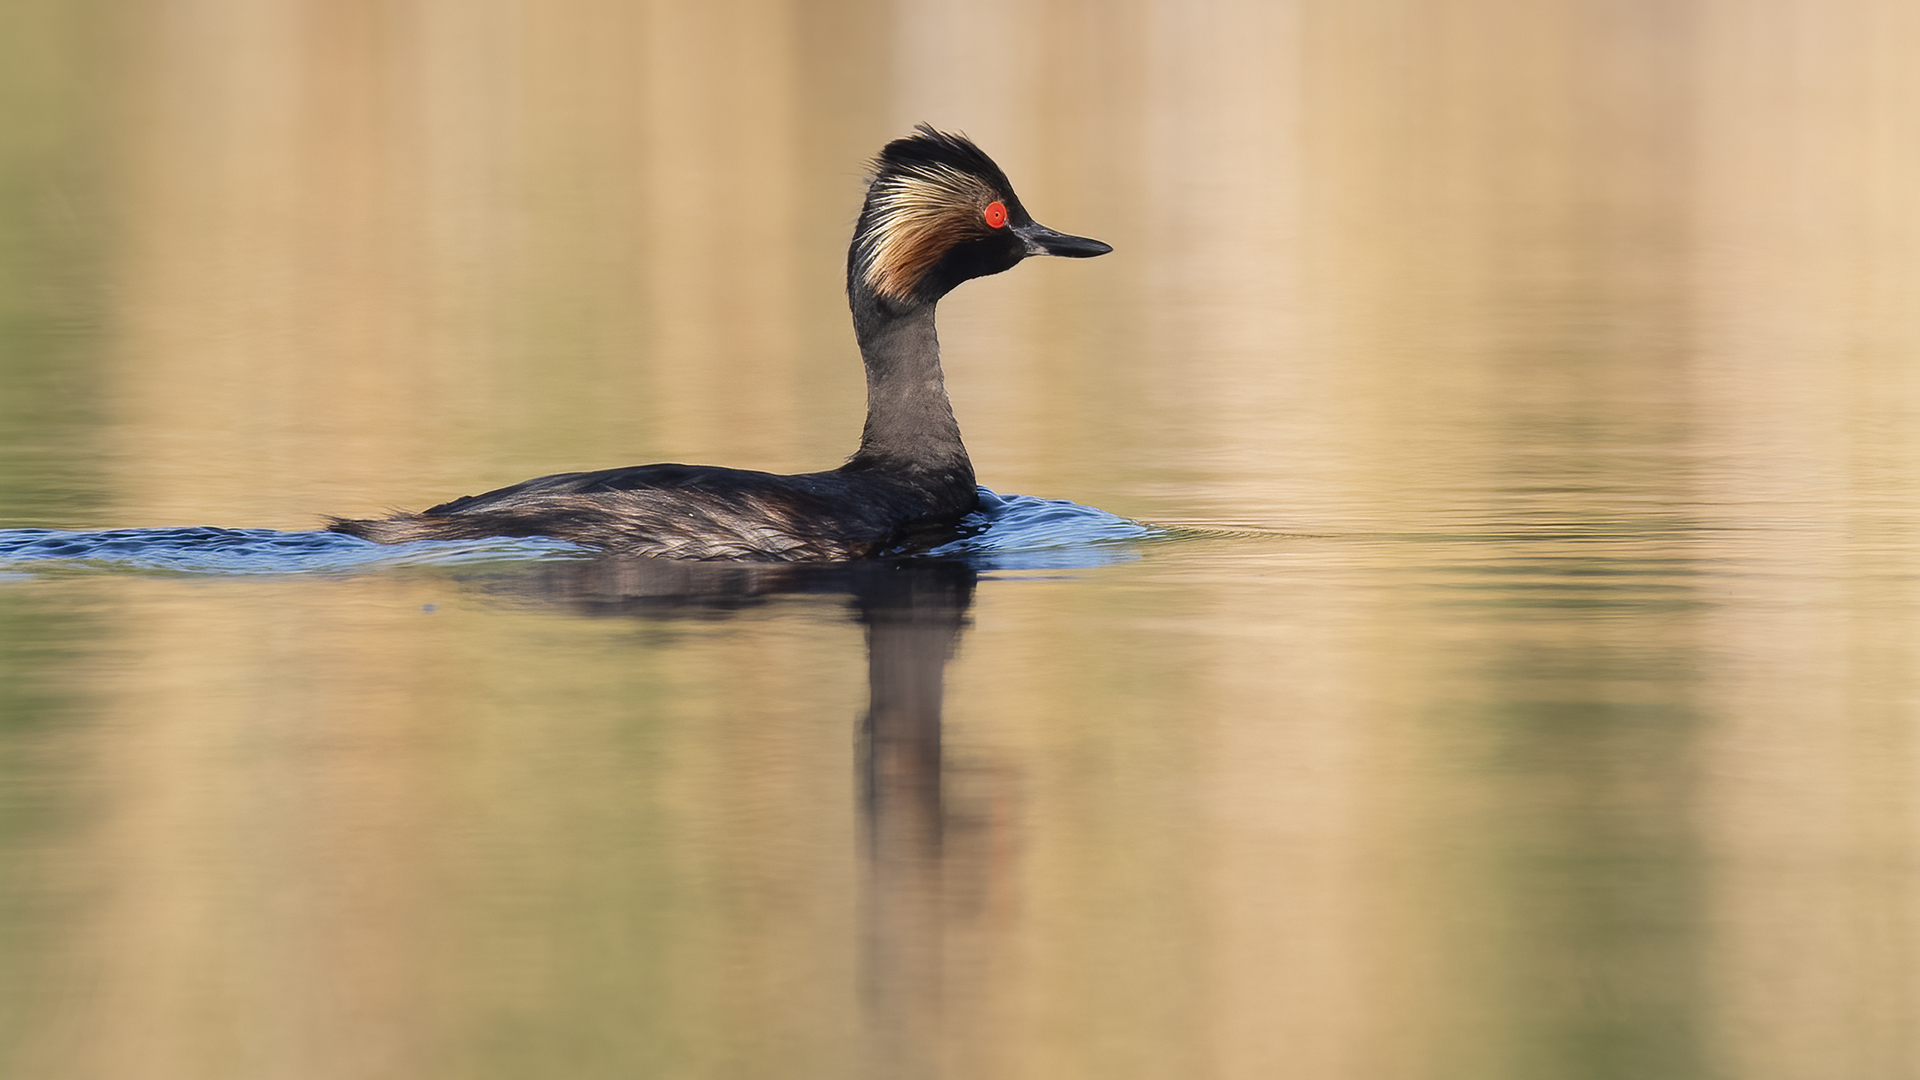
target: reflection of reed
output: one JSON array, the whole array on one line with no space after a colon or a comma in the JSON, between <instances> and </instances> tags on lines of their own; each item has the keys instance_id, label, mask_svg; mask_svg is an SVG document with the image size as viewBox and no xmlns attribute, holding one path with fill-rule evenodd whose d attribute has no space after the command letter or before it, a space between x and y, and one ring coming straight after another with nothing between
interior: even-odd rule
<instances>
[{"instance_id":1,"label":"reflection of reed","mask_svg":"<svg viewBox=\"0 0 1920 1080\"><path fill-rule=\"evenodd\" d=\"M986 478L1150 517L1391 528L1701 505L1710 517L1680 554L1714 574L1706 614L1462 617L1456 589L1436 600L1348 546L1310 548L1268 580L1210 565L1172 596L1106 588L1070 607L1029 592L1023 631L970 636L970 713L1031 771L1011 1009L1046 1003L1014 1049L1070 1074L1406 1076L1542 1074L1500 1065L1505 1046L1585 1039L1586 1001L1539 993L1603 957L1682 958L1679 970L1616 964L1606 999L1650 1037L1641 1075L1677 1075L1709 1056L1730 1074L1771 1078L1912 1073L1913 829L1914 555L1920 142L1907 137L1918 69L1909 1L1145 3L956 9L863 3L711 9L606 3L362 6L220 1L153 8L132 44L140 121L103 153L126 179L111 319L122 364L99 382L122 456L76 465L120 492L114 523L309 524L315 511L667 455L809 469L846 447L859 407L837 268L865 152L919 118L966 127L1018 163L1025 193L1119 244L1124 259L961 296L943 316L965 370L956 404ZM385 580L315 603L312 582L219 589L225 608L149 583L114 609L139 657L98 747L120 817L99 850L122 884L103 996L84 1016L94 1045L140 1044L149 1075L207 1075L189 1016L239 1016L269 1051L303 1022L314 1044L425 1062L415 1020L369 1032L344 1020L439 997L424 959L394 975L452 899L405 848L464 814L431 741L519 693L515 753L483 757L490 806L555 860L627 818L614 724L563 785L515 768L549 746L548 703L633 710L636 657L535 672L519 621L416 626ZM959 850L953 756L927 712L943 613L862 608L875 674L866 810L869 985L900 1030L953 1008L956 921L937 918L969 867L1000 868ZM795 753L776 695L843 643L786 625L777 663L738 619L726 650L663 650L659 664L709 689L675 737L688 821L709 822L759 774L727 755ZM1701 935L1639 954L1561 928L1642 925L1616 878L1515 919L1458 917L1528 893L1466 858L1419 862L1469 834L1477 851L1702 843L1704 864L1662 883ZM788 592L861 596L847 573L602 565L554 570L544 593L601 613L747 607ZM374 988L315 1001L259 992L300 982L210 942L294 937L304 914L240 907L224 859L295 897L312 881L358 883L312 904L330 927L324 966ZM719 848L785 885L797 877L823 770L793 767L756 812L794 828L661 841L682 871ZM818 975L810 932L692 918L681 972L732 971L721 938L795 983ZM1679 686L1713 727L1705 737L1598 715L1584 744L1547 725L1559 700L1621 686L1650 700ZM1508 772L1461 773L1457 743L1489 729L1432 722L1428 703L1516 693L1539 704L1500 713ZM257 847L305 854L288 869L212 840L256 820L252 776L306 778L308 807ZM297 734L329 719L325 762L219 757L267 715ZM691 1030L692 1002L777 999L715 974L705 997L678 985L663 1028ZM610 637L558 619L538 629L586 654ZM22 32L3 44L23 80L46 38ZM553 995L554 1046L585 999ZM1189 1011L1165 1008L1167 971L1183 973ZM627 883L582 873L581 904ZM1651 656L1672 656L1670 677L1626 679ZM1088 781L1083 745L1122 780ZM1695 985L1687 1028L1666 1005Z\"/></svg>"}]
</instances>

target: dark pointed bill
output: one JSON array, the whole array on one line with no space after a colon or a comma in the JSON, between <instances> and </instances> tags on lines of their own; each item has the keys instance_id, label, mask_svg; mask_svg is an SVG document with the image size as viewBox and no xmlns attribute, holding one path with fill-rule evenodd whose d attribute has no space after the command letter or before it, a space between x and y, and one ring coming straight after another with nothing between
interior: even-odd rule
<instances>
[{"instance_id":1,"label":"dark pointed bill","mask_svg":"<svg viewBox=\"0 0 1920 1080\"><path fill-rule=\"evenodd\" d=\"M1109 253L1112 249L1110 245L1094 239L1060 233L1034 222L1021 226L1016 226L1014 232L1024 241L1027 255L1046 255L1076 258L1092 257Z\"/></svg>"}]
</instances>

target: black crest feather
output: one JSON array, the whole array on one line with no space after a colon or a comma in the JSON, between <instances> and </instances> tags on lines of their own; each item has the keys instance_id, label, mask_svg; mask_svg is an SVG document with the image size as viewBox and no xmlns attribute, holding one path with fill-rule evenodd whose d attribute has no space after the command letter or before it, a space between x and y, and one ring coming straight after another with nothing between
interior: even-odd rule
<instances>
[{"instance_id":1,"label":"black crest feather","mask_svg":"<svg viewBox=\"0 0 1920 1080\"><path fill-rule=\"evenodd\" d=\"M925 123L917 124L914 135L902 137L887 144L873 162L875 180L894 172L911 171L917 166L946 166L978 176L1003 195L1012 195L1010 182L999 166L965 135L940 131Z\"/></svg>"}]
</instances>

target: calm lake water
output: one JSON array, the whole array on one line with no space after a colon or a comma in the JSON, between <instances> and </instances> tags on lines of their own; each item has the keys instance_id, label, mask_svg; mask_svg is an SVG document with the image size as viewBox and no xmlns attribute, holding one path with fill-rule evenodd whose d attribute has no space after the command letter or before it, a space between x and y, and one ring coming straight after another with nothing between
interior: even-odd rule
<instances>
[{"instance_id":1,"label":"calm lake water","mask_svg":"<svg viewBox=\"0 0 1920 1080\"><path fill-rule=\"evenodd\" d=\"M1039 220L1116 246L1094 262L1037 261L957 291L940 310L948 382L983 484L1153 523L1151 535L959 561L803 570L641 565L531 549L246 573L102 558L0 566L0 1073L41 1078L850 1077L1871 1080L1920 1075L1920 64L1910 0L931 4L301 3L259 0L133 5L17 0L0 55L0 529L313 529L322 516L421 506L547 472L676 459L791 471L833 466L857 441L863 395L840 283L866 157L920 119L971 133L1002 164Z\"/></svg>"}]
</instances>

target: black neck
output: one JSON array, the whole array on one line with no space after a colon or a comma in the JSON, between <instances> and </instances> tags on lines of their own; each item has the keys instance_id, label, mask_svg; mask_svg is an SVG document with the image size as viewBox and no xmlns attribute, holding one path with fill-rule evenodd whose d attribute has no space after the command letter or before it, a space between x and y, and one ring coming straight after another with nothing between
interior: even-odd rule
<instances>
[{"instance_id":1,"label":"black neck","mask_svg":"<svg viewBox=\"0 0 1920 1080\"><path fill-rule=\"evenodd\" d=\"M963 487L970 498L974 483L972 469L944 384L932 302L899 307L878 298L858 283L852 301L857 341L865 363L868 393L867 417L859 450L848 462L849 469L876 469L907 473Z\"/></svg>"}]
</instances>

